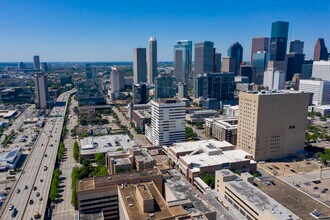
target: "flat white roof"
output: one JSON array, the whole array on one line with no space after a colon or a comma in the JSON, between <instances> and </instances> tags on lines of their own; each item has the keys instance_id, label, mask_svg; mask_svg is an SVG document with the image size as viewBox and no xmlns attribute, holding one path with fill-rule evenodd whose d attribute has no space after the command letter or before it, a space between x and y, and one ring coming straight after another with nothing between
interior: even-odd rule
<instances>
[{"instance_id":1,"label":"flat white roof","mask_svg":"<svg viewBox=\"0 0 330 220\"><path fill-rule=\"evenodd\" d=\"M213 149L207 146L212 146L214 150L218 150L222 148L233 147L235 146L226 141L219 141L212 139L210 140L202 140L190 142L184 142L174 143L172 147L169 147L176 153L182 153L197 150L195 149L202 148L211 150Z\"/></svg>"}]
</instances>

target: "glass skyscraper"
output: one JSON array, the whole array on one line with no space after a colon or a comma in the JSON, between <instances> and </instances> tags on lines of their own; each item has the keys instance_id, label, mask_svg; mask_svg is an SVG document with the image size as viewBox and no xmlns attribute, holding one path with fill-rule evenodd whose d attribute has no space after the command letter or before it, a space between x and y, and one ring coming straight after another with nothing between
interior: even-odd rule
<instances>
[{"instance_id":1,"label":"glass skyscraper","mask_svg":"<svg viewBox=\"0 0 330 220\"><path fill-rule=\"evenodd\" d=\"M162 73L164 74L160 74L155 80L155 99L168 98L172 98L176 95L175 78L170 74Z\"/></svg>"},{"instance_id":2,"label":"glass skyscraper","mask_svg":"<svg viewBox=\"0 0 330 220\"><path fill-rule=\"evenodd\" d=\"M213 72L214 52L214 48L213 50L214 43L210 41L203 41L205 42L200 42L195 44L195 61L194 76L196 76L199 74L205 73L209 73Z\"/></svg>"},{"instance_id":3,"label":"glass skyscraper","mask_svg":"<svg viewBox=\"0 0 330 220\"><path fill-rule=\"evenodd\" d=\"M274 61L281 61L285 60L285 56L287 49L287 45L288 33L289 23L287 22L282 21L272 22L271 38L270 47L271 58L270 59Z\"/></svg>"},{"instance_id":4,"label":"glass skyscraper","mask_svg":"<svg viewBox=\"0 0 330 220\"><path fill-rule=\"evenodd\" d=\"M174 47L174 70L176 81L177 83L181 82L182 83L188 83L188 79L190 74L191 74L192 68L192 41L185 40L181 40L177 42L177 43Z\"/></svg>"},{"instance_id":5,"label":"glass skyscraper","mask_svg":"<svg viewBox=\"0 0 330 220\"><path fill-rule=\"evenodd\" d=\"M243 47L237 42L236 42L230 46L228 50L228 56L234 58L235 58L236 65L235 66L235 75L238 75L240 64L242 63L243 55Z\"/></svg>"},{"instance_id":6,"label":"glass skyscraper","mask_svg":"<svg viewBox=\"0 0 330 220\"><path fill-rule=\"evenodd\" d=\"M267 66L267 64L270 59L270 53L264 52L258 52L253 54L252 65L255 69L255 74L252 75L252 82L258 84L263 84L264 72Z\"/></svg>"}]
</instances>

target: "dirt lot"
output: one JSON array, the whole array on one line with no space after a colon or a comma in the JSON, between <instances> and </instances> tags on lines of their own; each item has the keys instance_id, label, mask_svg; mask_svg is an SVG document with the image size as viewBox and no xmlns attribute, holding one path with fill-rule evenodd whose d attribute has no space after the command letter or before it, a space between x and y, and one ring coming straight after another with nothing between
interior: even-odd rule
<instances>
[{"instance_id":1,"label":"dirt lot","mask_svg":"<svg viewBox=\"0 0 330 220\"><path fill-rule=\"evenodd\" d=\"M298 173L302 173L314 171L320 169L319 166L316 161L301 161L299 162L268 162L264 164L258 164L258 167L260 167L278 176L287 176L294 175Z\"/></svg>"},{"instance_id":2,"label":"dirt lot","mask_svg":"<svg viewBox=\"0 0 330 220\"><path fill-rule=\"evenodd\" d=\"M315 219L308 214L315 209L324 212L324 216L330 216L330 209L321 203L317 201L309 196L298 190L294 187L289 185L274 177L270 177L262 180L262 182L255 180L255 182L258 186L257 187L287 208L297 215L303 219ZM267 186L262 183L266 181L274 181L274 185L272 184Z\"/></svg>"}]
</instances>

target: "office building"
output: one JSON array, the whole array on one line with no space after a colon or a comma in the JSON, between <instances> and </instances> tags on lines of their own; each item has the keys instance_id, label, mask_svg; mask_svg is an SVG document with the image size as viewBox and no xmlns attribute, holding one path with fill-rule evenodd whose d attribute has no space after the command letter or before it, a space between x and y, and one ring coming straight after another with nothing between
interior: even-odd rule
<instances>
[{"instance_id":1,"label":"office building","mask_svg":"<svg viewBox=\"0 0 330 220\"><path fill-rule=\"evenodd\" d=\"M171 74L161 73L155 80L155 93L154 98L156 99L167 98L171 98L175 97L176 93L175 79Z\"/></svg>"},{"instance_id":2,"label":"office building","mask_svg":"<svg viewBox=\"0 0 330 220\"><path fill-rule=\"evenodd\" d=\"M148 45L148 82L149 84L153 84L154 83L154 79L156 78L158 74L157 67L157 42L155 38L154 37L150 37Z\"/></svg>"},{"instance_id":3,"label":"office building","mask_svg":"<svg viewBox=\"0 0 330 220\"><path fill-rule=\"evenodd\" d=\"M228 57L236 58L235 59L235 75L238 75L239 71L239 68L242 62L243 58L243 47L237 42L236 42L230 46L227 53ZM228 71L226 70L225 70L223 71ZM229 70L228 72L230 72Z\"/></svg>"},{"instance_id":4,"label":"office building","mask_svg":"<svg viewBox=\"0 0 330 220\"><path fill-rule=\"evenodd\" d=\"M43 73L36 73L34 79L35 83L36 101L36 108L39 109L47 109L51 107L49 100L48 87L47 75Z\"/></svg>"},{"instance_id":5,"label":"office building","mask_svg":"<svg viewBox=\"0 0 330 220\"><path fill-rule=\"evenodd\" d=\"M177 42L177 43L174 47L174 72L176 80L177 83L181 82L182 83L188 83L189 76L191 75L192 69L192 41L185 40L181 40Z\"/></svg>"},{"instance_id":6,"label":"office building","mask_svg":"<svg viewBox=\"0 0 330 220\"><path fill-rule=\"evenodd\" d=\"M115 66L112 66L111 69L111 75L110 79L111 83L111 99L117 99L119 96L120 92L124 90L125 85L124 84L124 80L125 74L123 70L119 67Z\"/></svg>"},{"instance_id":7,"label":"office building","mask_svg":"<svg viewBox=\"0 0 330 220\"><path fill-rule=\"evenodd\" d=\"M301 73L303 64L305 59L305 55L301 53L290 53L285 55L285 61L287 65L286 76L286 81L290 81L292 79L293 75L297 73Z\"/></svg>"},{"instance_id":8,"label":"office building","mask_svg":"<svg viewBox=\"0 0 330 220\"><path fill-rule=\"evenodd\" d=\"M18 104L31 103L32 101L32 91L31 87L18 87L14 88L7 88L0 91L0 102L3 104Z\"/></svg>"},{"instance_id":9,"label":"office building","mask_svg":"<svg viewBox=\"0 0 330 220\"><path fill-rule=\"evenodd\" d=\"M277 70L277 68L274 68L268 67L264 73L264 79L263 86L267 87L270 90L275 90L284 89L285 79L286 73L280 70Z\"/></svg>"},{"instance_id":10,"label":"office building","mask_svg":"<svg viewBox=\"0 0 330 220\"><path fill-rule=\"evenodd\" d=\"M33 56L33 66L34 70L40 70L40 59L38 55L34 55L36 56Z\"/></svg>"},{"instance_id":11,"label":"office building","mask_svg":"<svg viewBox=\"0 0 330 220\"><path fill-rule=\"evenodd\" d=\"M95 69L90 65L92 64L87 63L84 65L85 79L87 80L91 80L96 78L96 73Z\"/></svg>"},{"instance_id":12,"label":"office building","mask_svg":"<svg viewBox=\"0 0 330 220\"><path fill-rule=\"evenodd\" d=\"M18 70L22 70L25 69L25 66L23 62L19 62L17 68Z\"/></svg>"},{"instance_id":13,"label":"office building","mask_svg":"<svg viewBox=\"0 0 330 220\"><path fill-rule=\"evenodd\" d=\"M21 146L13 148L9 151L1 153L0 156L0 171L10 170L9 169L15 170L19 164L22 154L23 151L22 146Z\"/></svg>"},{"instance_id":14,"label":"office building","mask_svg":"<svg viewBox=\"0 0 330 220\"><path fill-rule=\"evenodd\" d=\"M323 80L330 81L330 61L315 61L313 62L312 73L312 77L314 78L318 78Z\"/></svg>"},{"instance_id":15,"label":"office building","mask_svg":"<svg viewBox=\"0 0 330 220\"><path fill-rule=\"evenodd\" d=\"M133 110L132 113L131 119L132 121L135 125L137 133L141 133L144 134L145 132L145 125L151 123L151 114L149 113L149 109L142 109L140 110Z\"/></svg>"},{"instance_id":16,"label":"office building","mask_svg":"<svg viewBox=\"0 0 330 220\"><path fill-rule=\"evenodd\" d=\"M305 60L303 64L302 65L301 75L301 79L308 79L312 76L313 64L313 60Z\"/></svg>"},{"instance_id":17,"label":"office building","mask_svg":"<svg viewBox=\"0 0 330 220\"><path fill-rule=\"evenodd\" d=\"M248 82L246 83L251 83L252 81L253 69L251 65L247 65L244 61L240 66L240 69L239 76L243 77L247 77L248 78Z\"/></svg>"},{"instance_id":18,"label":"office building","mask_svg":"<svg viewBox=\"0 0 330 220\"><path fill-rule=\"evenodd\" d=\"M294 155L298 152L304 150L306 127L306 121L309 102L311 97L311 93L305 93L294 91L250 91L239 93L239 106L237 147L251 154L256 161L282 158Z\"/></svg>"},{"instance_id":19,"label":"office building","mask_svg":"<svg viewBox=\"0 0 330 220\"><path fill-rule=\"evenodd\" d=\"M319 38L316 43L314 49L314 56L313 60L315 61L328 60L329 56L327 47L325 46L325 42L323 38Z\"/></svg>"},{"instance_id":20,"label":"office building","mask_svg":"<svg viewBox=\"0 0 330 220\"><path fill-rule=\"evenodd\" d=\"M258 51L258 52L253 54L252 62L252 66L254 67L255 74L254 72L252 76L252 82L258 84L262 84L263 82L263 78L265 69L267 68L268 62L270 59L270 53L268 53L264 51Z\"/></svg>"},{"instance_id":21,"label":"office building","mask_svg":"<svg viewBox=\"0 0 330 220\"><path fill-rule=\"evenodd\" d=\"M195 111L195 112L191 114L187 114L186 119L186 120L191 122L192 123L203 123L206 118L213 118L218 117L219 114L218 111L214 110L203 110L199 111Z\"/></svg>"},{"instance_id":22,"label":"office building","mask_svg":"<svg viewBox=\"0 0 330 220\"><path fill-rule=\"evenodd\" d=\"M288 34L289 22L278 21L272 23L271 36L270 47L270 51L269 51L271 55L270 60L277 61L282 61L285 59L285 55L287 50L287 44Z\"/></svg>"},{"instance_id":23,"label":"office building","mask_svg":"<svg viewBox=\"0 0 330 220\"><path fill-rule=\"evenodd\" d=\"M215 47L214 49L214 57L213 68L213 72L221 72L221 53L217 53Z\"/></svg>"},{"instance_id":24,"label":"office building","mask_svg":"<svg viewBox=\"0 0 330 220\"><path fill-rule=\"evenodd\" d=\"M222 62L222 72L228 72L236 74L236 59L232 57L223 57Z\"/></svg>"},{"instance_id":25,"label":"office building","mask_svg":"<svg viewBox=\"0 0 330 220\"><path fill-rule=\"evenodd\" d=\"M214 43L210 41L205 41L203 42L195 43L195 57L194 62L195 60L194 73L194 77L195 77L199 74L212 72L213 70L214 56Z\"/></svg>"},{"instance_id":26,"label":"office building","mask_svg":"<svg viewBox=\"0 0 330 220\"><path fill-rule=\"evenodd\" d=\"M304 44L304 42L300 40L295 40L290 42L289 53L294 53L303 54Z\"/></svg>"},{"instance_id":27,"label":"office building","mask_svg":"<svg viewBox=\"0 0 330 220\"><path fill-rule=\"evenodd\" d=\"M102 108L99 106L105 106L107 105L106 100L104 96L104 94L102 90L100 80L96 79L91 80L91 79L83 81L80 81L76 83L77 87L77 95L78 105L81 106L93 106L97 105L98 107L96 108Z\"/></svg>"},{"instance_id":28,"label":"office building","mask_svg":"<svg viewBox=\"0 0 330 220\"><path fill-rule=\"evenodd\" d=\"M325 81L318 79L308 79L304 80L300 80L299 85L299 91L313 93L313 97L312 104L317 106L320 105L325 105L330 104L330 81Z\"/></svg>"},{"instance_id":29,"label":"office building","mask_svg":"<svg viewBox=\"0 0 330 220\"><path fill-rule=\"evenodd\" d=\"M133 69L134 83L146 83L147 81L147 72L146 53L146 48L134 48L133 51Z\"/></svg>"},{"instance_id":30,"label":"office building","mask_svg":"<svg viewBox=\"0 0 330 220\"><path fill-rule=\"evenodd\" d=\"M178 98L188 98L188 85L185 83L180 83L179 81L178 86Z\"/></svg>"},{"instance_id":31,"label":"office building","mask_svg":"<svg viewBox=\"0 0 330 220\"><path fill-rule=\"evenodd\" d=\"M226 117L222 118L206 118L205 121L205 134L206 134L220 141L226 141L234 145L236 145L237 137L237 133L238 121L237 117L232 117L224 118Z\"/></svg>"},{"instance_id":32,"label":"office building","mask_svg":"<svg viewBox=\"0 0 330 220\"><path fill-rule=\"evenodd\" d=\"M172 143L185 141L186 137L185 126L185 116L186 112L185 107L185 103L180 101L176 99L162 99L158 101L151 101L151 124L145 126L145 133L146 137L152 144L157 146L166 145L171 145Z\"/></svg>"},{"instance_id":33,"label":"office building","mask_svg":"<svg viewBox=\"0 0 330 220\"><path fill-rule=\"evenodd\" d=\"M72 76L70 75L61 75L60 80L61 85L72 84Z\"/></svg>"},{"instance_id":34,"label":"office building","mask_svg":"<svg viewBox=\"0 0 330 220\"><path fill-rule=\"evenodd\" d=\"M215 173L215 190L221 197L225 199L224 203L228 202L236 208L246 219L252 220L299 220L300 218L258 188L254 186L254 177L249 173L242 173L240 176L227 169L217 170Z\"/></svg>"},{"instance_id":35,"label":"office building","mask_svg":"<svg viewBox=\"0 0 330 220\"><path fill-rule=\"evenodd\" d=\"M40 70L45 73L49 72L48 71L48 66L46 62L42 62L41 64L40 62Z\"/></svg>"},{"instance_id":36,"label":"office building","mask_svg":"<svg viewBox=\"0 0 330 220\"><path fill-rule=\"evenodd\" d=\"M144 83L140 83L138 84L134 84L133 87L133 103L136 104L146 104L149 100L149 87Z\"/></svg>"},{"instance_id":37,"label":"office building","mask_svg":"<svg viewBox=\"0 0 330 220\"><path fill-rule=\"evenodd\" d=\"M269 50L269 45L270 39L266 37L254 37L256 38L252 38L251 56L251 58L250 60L252 64L253 60L253 54L262 51L260 52L265 51L266 54Z\"/></svg>"},{"instance_id":38,"label":"office building","mask_svg":"<svg viewBox=\"0 0 330 220\"><path fill-rule=\"evenodd\" d=\"M235 77L234 73L211 73L207 74L200 74L197 76L195 81L194 98L198 98L201 97L205 100L208 98L214 98L218 101L230 101L234 100L234 92L235 86L234 77Z\"/></svg>"}]
</instances>

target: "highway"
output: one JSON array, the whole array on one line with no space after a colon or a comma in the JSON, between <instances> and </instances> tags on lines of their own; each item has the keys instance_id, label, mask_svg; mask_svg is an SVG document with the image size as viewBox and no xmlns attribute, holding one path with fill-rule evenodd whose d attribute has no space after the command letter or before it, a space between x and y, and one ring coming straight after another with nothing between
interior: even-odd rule
<instances>
[{"instance_id":1,"label":"highway","mask_svg":"<svg viewBox=\"0 0 330 220\"><path fill-rule=\"evenodd\" d=\"M47 210L47 203L50 187L58 150L62 128L63 126L65 113L67 105L53 107L50 115L62 115L59 117L51 117L47 119L46 123L33 148L29 156L17 181L14 185L1 212L1 216L0 219L32 219L35 211L39 211L42 220ZM67 103L71 91L59 95L56 103L63 102ZM15 218L11 218L11 211L9 211L9 206L11 203L18 211ZM43 171L45 166L47 166L47 170ZM37 198L37 193L41 194ZM36 190L32 189L36 186ZM32 205L29 201L33 201Z\"/></svg>"}]
</instances>

